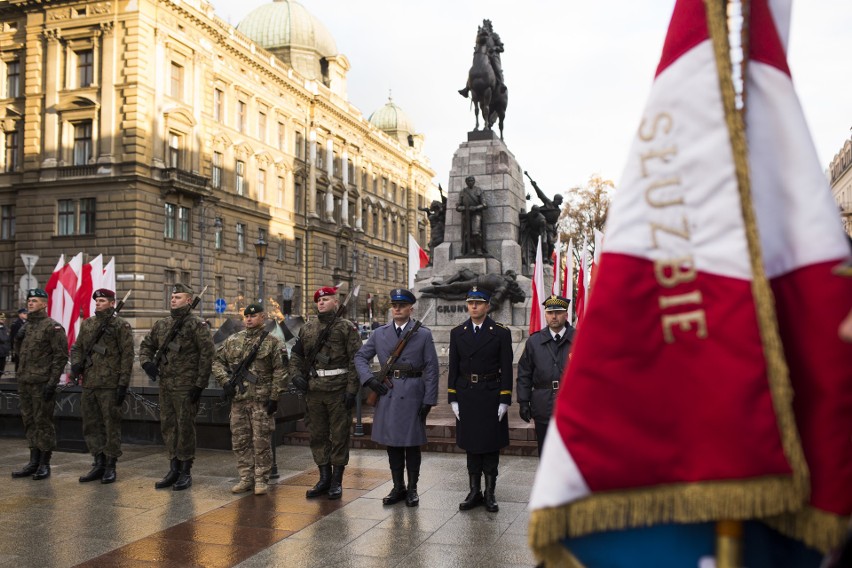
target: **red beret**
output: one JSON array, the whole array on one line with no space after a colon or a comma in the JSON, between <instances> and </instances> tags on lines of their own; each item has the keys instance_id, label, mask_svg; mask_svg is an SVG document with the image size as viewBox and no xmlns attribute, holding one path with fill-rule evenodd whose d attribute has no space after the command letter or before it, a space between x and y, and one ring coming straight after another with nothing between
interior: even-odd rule
<instances>
[{"instance_id":1,"label":"red beret","mask_svg":"<svg viewBox=\"0 0 852 568\"><path fill-rule=\"evenodd\" d=\"M93 292L92 298L95 299L103 297L114 300L115 298L115 292L111 290L105 288L101 288Z\"/></svg>"},{"instance_id":2,"label":"red beret","mask_svg":"<svg viewBox=\"0 0 852 568\"><path fill-rule=\"evenodd\" d=\"M337 292L337 287L321 287L315 292L314 297L314 301L318 302L319 298L326 296L336 296Z\"/></svg>"}]
</instances>

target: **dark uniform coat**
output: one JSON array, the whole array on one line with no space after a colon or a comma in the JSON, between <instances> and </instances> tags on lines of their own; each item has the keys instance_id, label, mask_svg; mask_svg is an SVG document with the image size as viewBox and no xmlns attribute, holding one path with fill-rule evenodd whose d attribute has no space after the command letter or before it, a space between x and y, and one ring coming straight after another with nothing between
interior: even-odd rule
<instances>
[{"instance_id":1,"label":"dark uniform coat","mask_svg":"<svg viewBox=\"0 0 852 568\"><path fill-rule=\"evenodd\" d=\"M458 402L461 419L457 423L457 444L464 450L474 453L487 453L496 451L509 444L508 425L508 414L498 423L497 414L500 403L511 404L511 399L513 380L511 331L507 328L486 316L478 334L474 335L471 319L451 330L450 339L448 381L448 402ZM499 373L499 377L489 380L480 377ZM478 375L474 380L472 374Z\"/></svg>"},{"instance_id":2,"label":"dark uniform coat","mask_svg":"<svg viewBox=\"0 0 852 568\"><path fill-rule=\"evenodd\" d=\"M549 328L545 328L531 335L528 339L523 353L518 363L517 392L517 402L531 402L532 417L537 422L548 422L552 414L554 402L572 346L575 330L571 325L566 325L558 345L554 340Z\"/></svg>"},{"instance_id":3,"label":"dark uniform coat","mask_svg":"<svg viewBox=\"0 0 852 568\"><path fill-rule=\"evenodd\" d=\"M385 445L398 447L421 446L427 441L424 421L420 419L418 414L422 404L436 406L439 374L438 359L431 332L428 328L421 326L410 338L402 353L391 369L396 371L400 378L391 378L393 386L388 393L378 398L373 421L372 440ZM374 375L369 363L377 356L380 364L385 364L399 340L392 322L376 329L355 356L355 366L362 386ZM416 323L411 319L403 330L403 335ZM408 377L408 373L423 373L418 377Z\"/></svg>"}]
</instances>

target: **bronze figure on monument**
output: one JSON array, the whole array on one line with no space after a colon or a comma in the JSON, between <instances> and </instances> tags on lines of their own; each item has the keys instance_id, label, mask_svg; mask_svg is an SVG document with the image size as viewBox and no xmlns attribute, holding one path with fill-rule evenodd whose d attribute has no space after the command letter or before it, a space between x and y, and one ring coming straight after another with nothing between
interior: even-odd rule
<instances>
[{"instance_id":1,"label":"bronze figure on monument","mask_svg":"<svg viewBox=\"0 0 852 568\"><path fill-rule=\"evenodd\" d=\"M429 286L420 289L424 297L435 297L447 300L464 300L470 290L474 286L487 290L491 293L490 305L492 310L498 310L505 300L515 303L524 301L526 295L517 282L517 274L511 270L507 270L504 275L496 274L488 274L480 275L467 268L463 268L441 282L434 282Z\"/></svg>"},{"instance_id":2,"label":"bronze figure on monument","mask_svg":"<svg viewBox=\"0 0 852 568\"><path fill-rule=\"evenodd\" d=\"M485 130L491 130L492 125L499 120L500 137L503 138L503 126L508 100L508 90L504 80L500 54L504 51L504 46L498 34L494 32L491 21L486 19L478 29L472 63L466 85L459 93L466 98L470 96L474 109L476 122L474 130L479 130L479 114L481 110Z\"/></svg>"},{"instance_id":3,"label":"bronze figure on monument","mask_svg":"<svg viewBox=\"0 0 852 568\"><path fill-rule=\"evenodd\" d=\"M558 222L561 214L563 199L562 194L556 194L552 200L546 196L529 174L525 170L524 173L530 181L536 193L543 205L537 209L544 217L546 221L546 242L543 242L543 251L546 263L548 262L553 253L558 236Z\"/></svg>"},{"instance_id":4,"label":"bronze figure on monument","mask_svg":"<svg viewBox=\"0 0 852 568\"><path fill-rule=\"evenodd\" d=\"M466 185L460 192L456 210L462 213L462 257L484 257L487 253L484 247L485 238L483 230L483 212L487 207L484 198L482 189L475 185L475 176L467 176L465 180Z\"/></svg>"}]
</instances>

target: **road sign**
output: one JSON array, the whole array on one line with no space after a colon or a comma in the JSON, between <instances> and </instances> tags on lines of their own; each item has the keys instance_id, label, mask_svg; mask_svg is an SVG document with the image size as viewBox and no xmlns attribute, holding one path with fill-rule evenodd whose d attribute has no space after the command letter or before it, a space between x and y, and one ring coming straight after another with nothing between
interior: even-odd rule
<instances>
[{"instance_id":1,"label":"road sign","mask_svg":"<svg viewBox=\"0 0 852 568\"><path fill-rule=\"evenodd\" d=\"M19 289L25 291L38 287L38 282L36 278L32 275L26 274L20 279Z\"/></svg>"},{"instance_id":2,"label":"road sign","mask_svg":"<svg viewBox=\"0 0 852 568\"><path fill-rule=\"evenodd\" d=\"M28 273L30 273L39 259L39 255L25 254L21 254L22 261Z\"/></svg>"},{"instance_id":3,"label":"road sign","mask_svg":"<svg viewBox=\"0 0 852 568\"><path fill-rule=\"evenodd\" d=\"M220 313L218 314L224 313L227 307L226 301L222 298L217 298L215 301L215 309L216 313Z\"/></svg>"}]
</instances>

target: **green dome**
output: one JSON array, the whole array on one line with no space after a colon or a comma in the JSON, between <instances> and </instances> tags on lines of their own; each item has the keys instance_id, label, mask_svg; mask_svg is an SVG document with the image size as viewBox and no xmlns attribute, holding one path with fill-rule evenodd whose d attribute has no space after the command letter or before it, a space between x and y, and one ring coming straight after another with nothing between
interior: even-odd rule
<instances>
[{"instance_id":1,"label":"green dome","mask_svg":"<svg viewBox=\"0 0 852 568\"><path fill-rule=\"evenodd\" d=\"M382 107L374 112L369 118L369 122L379 129L389 133L404 133L406 136L415 132L414 126L404 111L389 98L388 102Z\"/></svg>"},{"instance_id":2,"label":"green dome","mask_svg":"<svg viewBox=\"0 0 852 568\"><path fill-rule=\"evenodd\" d=\"M237 29L260 46L272 52L284 48L313 51L320 58L338 55L337 47L333 37L324 25L307 11L300 3L293 0L275 0L271 3L261 6L252 11L237 25Z\"/></svg>"}]
</instances>

